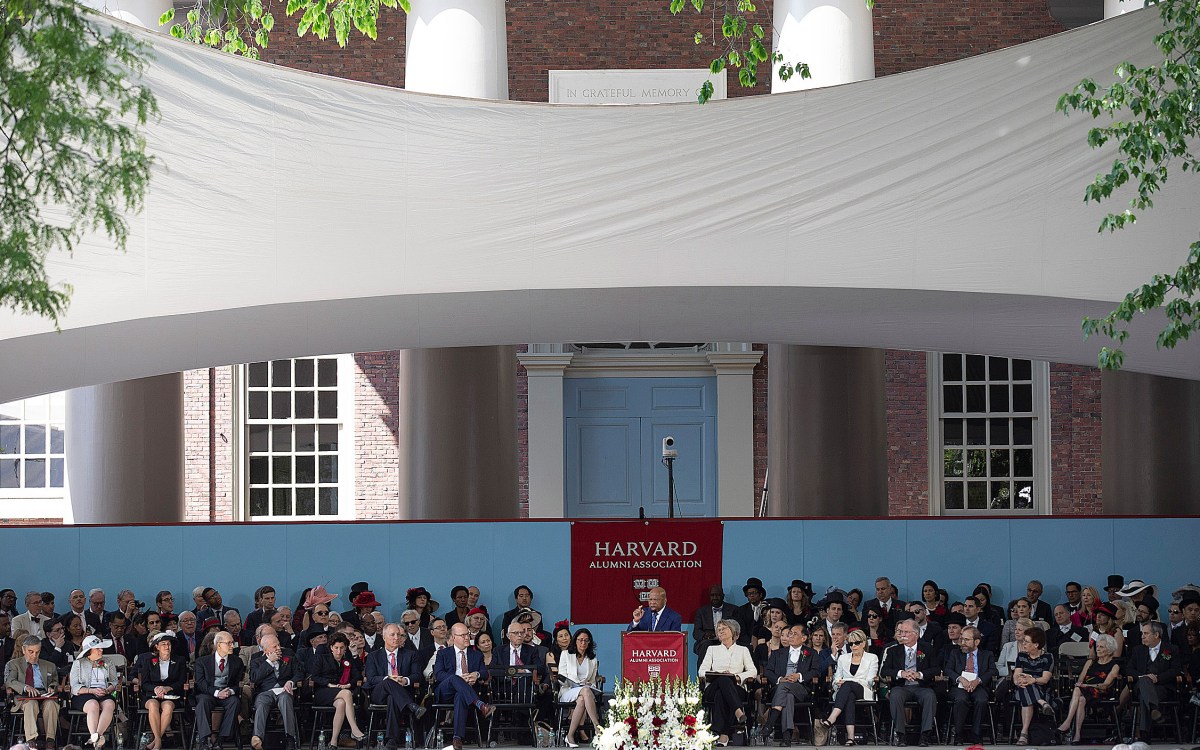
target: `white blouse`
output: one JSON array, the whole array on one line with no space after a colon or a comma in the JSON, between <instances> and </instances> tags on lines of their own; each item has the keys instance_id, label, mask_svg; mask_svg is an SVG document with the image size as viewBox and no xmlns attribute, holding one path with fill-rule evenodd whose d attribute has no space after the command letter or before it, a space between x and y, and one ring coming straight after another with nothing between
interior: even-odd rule
<instances>
[{"instance_id":1,"label":"white blouse","mask_svg":"<svg viewBox=\"0 0 1200 750\"><path fill-rule=\"evenodd\" d=\"M701 677L709 672L722 672L738 675L739 681L744 682L746 678L756 676L758 672L750 653L746 647L735 643L727 648L721 644L710 646L707 650L698 672Z\"/></svg>"}]
</instances>

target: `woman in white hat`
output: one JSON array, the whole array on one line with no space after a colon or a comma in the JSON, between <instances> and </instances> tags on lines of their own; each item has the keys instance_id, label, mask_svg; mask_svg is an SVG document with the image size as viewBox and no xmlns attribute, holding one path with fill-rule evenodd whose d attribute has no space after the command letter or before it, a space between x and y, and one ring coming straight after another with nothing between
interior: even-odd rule
<instances>
[{"instance_id":1,"label":"woman in white hat","mask_svg":"<svg viewBox=\"0 0 1200 750\"><path fill-rule=\"evenodd\" d=\"M170 630L153 635L150 642L151 651L141 655L138 662L138 678L140 686L140 702L147 710L147 722L153 737L152 743L146 746L146 750L157 750L162 747L162 737L170 726L177 701L182 697L186 675L186 665L180 660L172 659L174 635Z\"/></svg>"},{"instance_id":2,"label":"woman in white hat","mask_svg":"<svg viewBox=\"0 0 1200 750\"><path fill-rule=\"evenodd\" d=\"M93 634L84 639L78 657L72 665L70 676L73 709L84 712L90 737L86 744L98 749L104 746L106 733L111 725L116 706L114 694L118 684L118 678L115 666L111 661L103 658L103 650L113 644L110 640L103 640Z\"/></svg>"}]
</instances>

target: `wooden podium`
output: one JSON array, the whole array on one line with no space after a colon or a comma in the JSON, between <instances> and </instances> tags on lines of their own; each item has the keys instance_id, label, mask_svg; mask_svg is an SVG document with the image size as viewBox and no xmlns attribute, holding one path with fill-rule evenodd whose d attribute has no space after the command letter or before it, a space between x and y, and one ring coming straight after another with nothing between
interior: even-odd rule
<instances>
[{"instance_id":1,"label":"wooden podium","mask_svg":"<svg viewBox=\"0 0 1200 750\"><path fill-rule=\"evenodd\" d=\"M641 682L656 678L663 679L672 678L687 679L687 664L686 637L684 632L676 631L627 631L622 633L622 674L625 681Z\"/></svg>"}]
</instances>

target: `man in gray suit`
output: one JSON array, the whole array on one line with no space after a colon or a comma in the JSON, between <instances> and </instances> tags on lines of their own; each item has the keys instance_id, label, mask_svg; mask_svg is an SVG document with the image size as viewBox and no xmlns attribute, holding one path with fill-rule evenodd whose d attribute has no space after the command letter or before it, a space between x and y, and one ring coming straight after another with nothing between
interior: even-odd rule
<instances>
[{"instance_id":1,"label":"man in gray suit","mask_svg":"<svg viewBox=\"0 0 1200 750\"><path fill-rule=\"evenodd\" d=\"M760 731L762 737L769 738L774 732L775 723L782 719L783 738L782 746L790 746L793 739L797 739L794 721L795 705L808 699L808 686L819 673L816 661L817 653L806 646L808 629L802 624L796 624L781 633L782 646L770 655L764 670L769 689L773 689L770 709Z\"/></svg>"},{"instance_id":2,"label":"man in gray suit","mask_svg":"<svg viewBox=\"0 0 1200 750\"><path fill-rule=\"evenodd\" d=\"M57 668L53 663L40 659L41 640L36 636L27 634L21 642L21 655L8 662L5 668L4 679L5 686L17 696L27 698L19 702L24 719L24 729L28 744L41 750L54 747L59 711L58 701L54 697L58 685ZM38 724L39 712L45 729L39 733Z\"/></svg>"}]
</instances>

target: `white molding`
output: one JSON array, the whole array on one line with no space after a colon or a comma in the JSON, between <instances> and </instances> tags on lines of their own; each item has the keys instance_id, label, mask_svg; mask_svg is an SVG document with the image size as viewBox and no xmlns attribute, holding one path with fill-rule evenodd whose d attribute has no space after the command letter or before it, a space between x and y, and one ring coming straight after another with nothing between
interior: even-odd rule
<instances>
[{"instance_id":1,"label":"white molding","mask_svg":"<svg viewBox=\"0 0 1200 750\"><path fill-rule=\"evenodd\" d=\"M570 378L651 377L710 377L717 374L706 352L687 351L674 353L654 350L640 351L615 351L599 353L580 353L575 355L563 376Z\"/></svg>"},{"instance_id":2,"label":"white molding","mask_svg":"<svg viewBox=\"0 0 1200 750\"><path fill-rule=\"evenodd\" d=\"M717 474L718 496L718 515L725 517L752 517L754 513L755 486L754 479L753 370L764 354L760 351L733 351L709 352L706 356L717 375L717 441L718 461Z\"/></svg>"},{"instance_id":3,"label":"white molding","mask_svg":"<svg viewBox=\"0 0 1200 750\"><path fill-rule=\"evenodd\" d=\"M518 353L518 359L528 373L527 394L529 518L562 518L565 514L565 416L563 382L565 370L577 355L563 351L562 345L530 345L530 353Z\"/></svg>"}]
</instances>

